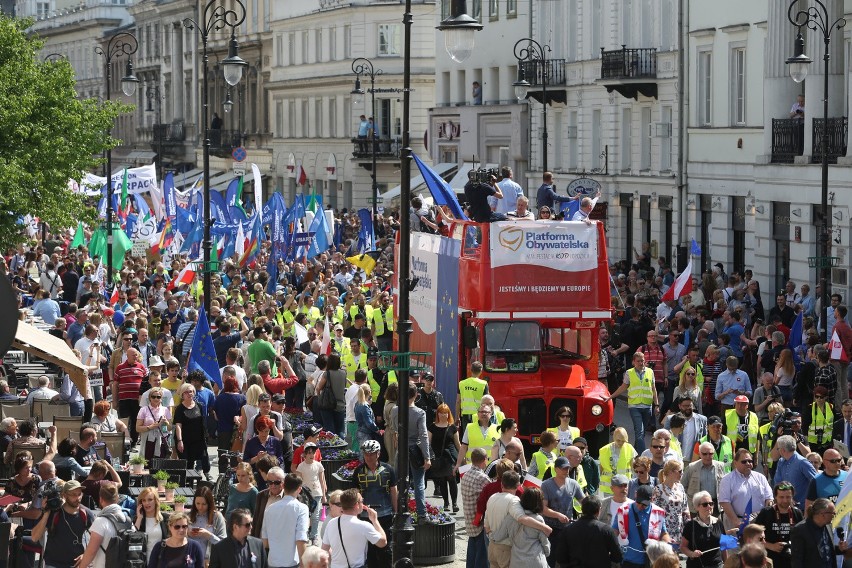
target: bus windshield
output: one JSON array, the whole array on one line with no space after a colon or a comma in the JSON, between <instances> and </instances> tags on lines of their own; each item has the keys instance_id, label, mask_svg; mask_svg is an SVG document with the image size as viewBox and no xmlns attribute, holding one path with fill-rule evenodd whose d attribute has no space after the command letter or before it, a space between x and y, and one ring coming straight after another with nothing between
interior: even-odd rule
<instances>
[{"instance_id":1,"label":"bus windshield","mask_svg":"<svg viewBox=\"0 0 852 568\"><path fill-rule=\"evenodd\" d=\"M592 336L592 329L586 329L550 328L545 330L546 338L546 343L545 350L560 353L574 358L585 359L589 359L593 353Z\"/></svg>"},{"instance_id":2,"label":"bus windshield","mask_svg":"<svg viewBox=\"0 0 852 568\"><path fill-rule=\"evenodd\" d=\"M484 329L485 341L485 369L492 372L534 372L538 370L541 345L540 328L536 322L505 322L490 322L486 324Z\"/></svg>"}]
</instances>

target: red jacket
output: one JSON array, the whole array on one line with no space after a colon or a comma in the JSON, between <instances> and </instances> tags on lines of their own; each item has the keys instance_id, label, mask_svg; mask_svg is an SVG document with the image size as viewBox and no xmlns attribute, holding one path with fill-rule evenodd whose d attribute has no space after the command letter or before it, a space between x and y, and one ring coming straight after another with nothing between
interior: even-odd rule
<instances>
[{"instance_id":1,"label":"red jacket","mask_svg":"<svg viewBox=\"0 0 852 568\"><path fill-rule=\"evenodd\" d=\"M293 387L298 383L298 377L294 376L284 378L279 374L277 377L273 378L269 375L262 375L262 379L266 390L270 395L275 394L281 394L286 390Z\"/></svg>"}]
</instances>

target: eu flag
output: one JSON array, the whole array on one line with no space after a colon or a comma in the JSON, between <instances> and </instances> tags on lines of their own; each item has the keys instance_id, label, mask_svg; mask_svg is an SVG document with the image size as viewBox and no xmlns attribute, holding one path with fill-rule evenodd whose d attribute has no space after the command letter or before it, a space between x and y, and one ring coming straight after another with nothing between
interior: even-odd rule
<instances>
[{"instance_id":1,"label":"eu flag","mask_svg":"<svg viewBox=\"0 0 852 568\"><path fill-rule=\"evenodd\" d=\"M206 313L202 305L199 311L193 342L189 355L187 369L189 371L199 370L203 372L212 383L216 383L221 390L223 386L219 372L219 368L212 338L210 334L210 328Z\"/></svg>"},{"instance_id":2,"label":"eu flag","mask_svg":"<svg viewBox=\"0 0 852 568\"><path fill-rule=\"evenodd\" d=\"M444 205L449 207L456 219L463 220L468 220L457 199L454 191L447 182L442 179L437 173L424 163L415 154L411 154L420 171L436 205Z\"/></svg>"}]
</instances>

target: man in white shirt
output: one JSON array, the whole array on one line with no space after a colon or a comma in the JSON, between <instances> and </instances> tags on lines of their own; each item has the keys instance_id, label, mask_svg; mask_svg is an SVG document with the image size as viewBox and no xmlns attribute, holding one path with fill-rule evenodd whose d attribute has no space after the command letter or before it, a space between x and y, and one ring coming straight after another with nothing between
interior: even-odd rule
<instances>
[{"instance_id":1,"label":"man in white shirt","mask_svg":"<svg viewBox=\"0 0 852 568\"><path fill-rule=\"evenodd\" d=\"M377 518L377 514L375 510L365 505L358 489L348 489L338 497L342 511L341 516L333 519L329 522L323 534L322 545L323 549L331 552L331 568L345 568L353 566L366 566L366 554L368 542L379 548L387 547L387 537ZM369 522L358 519L358 515L364 511L368 514Z\"/></svg>"},{"instance_id":2,"label":"man in white shirt","mask_svg":"<svg viewBox=\"0 0 852 568\"><path fill-rule=\"evenodd\" d=\"M245 370L237 364L241 351L239 348L233 347L235 348L229 348L226 354L226 365L219 370L223 380L228 366L233 367L234 376L237 381L240 392L245 392L246 388L247 376Z\"/></svg>"},{"instance_id":3,"label":"man in white shirt","mask_svg":"<svg viewBox=\"0 0 852 568\"><path fill-rule=\"evenodd\" d=\"M59 396L59 392L50 388L49 385L51 380L45 375L43 375L38 378L38 386L30 392L27 398L27 403L31 408L34 400L45 400L49 401Z\"/></svg>"},{"instance_id":4,"label":"man in white shirt","mask_svg":"<svg viewBox=\"0 0 852 568\"><path fill-rule=\"evenodd\" d=\"M549 536L552 530L549 526L525 515L519 499L515 493L520 482L520 477L513 469L502 474L501 481L501 492L492 495L487 501L484 519L485 530L488 535L499 529L506 517L510 516L523 525L540 530ZM488 558L490 565L495 568L508 568L511 556L512 538L507 538L499 541L490 540L488 547Z\"/></svg>"},{"instance_id":5,"label":"man in white shirt","mask_svg":"<svg viewBox=\"0 0 852 568\"><path fill-rule=\"evenodd\" d=\"M345 413L347 441L357 451L358 443L357 445L356 432L357 428L354 407L357 401L358 391L366 381L367 375L365 369L359 369L355 373L355 382L346 389L344 397L345 401Z\"/></svg>"},{"instance_id":6,"label":"man in white shirt","mask_svg":"<svg viewBox=\"0 0 852 568\"><path fill-rule=\"evenodd\" d=\"M46 265L46 270L41 273L40 278L40 284L42 289L48 291L51 299L57 300L62 292L62 283L61 279L57 274L55 270L55 264L49 261Z\"/></svg>"},{"instance_id":7,"label":"man in white shirt","mask_svg":"<svg viewBox=\"0 0 852 568\"><path fill-rule=\"evenodd\" d=\"M302 487L302 478L295 474L287 474L284 479L284 491L285 495L280 501L269 506L265 512L265 517L261 532L264 546L269 550L268 565L276 567L296 567L300 565L302 555L308 542L307 534L310 520L307 506L299 501L298 497Z\"/></svg>"},{"instance_id":8,"label":"man in white shirt","mask_svg":"<svg viewBox=\"0 0 852 568\"><path fill-rule=\"evenodd\" d=\"M100 488L99 499L101 510L89 530L89 542L82 557L76 565L82 567L105 568L105 554L104 550L112 537L117 536L116 525L128 524L132 526L131 521L117 503L119 497L117 485L110 483L103 483Z\"/></svg>"},{"instance_id":9,"label":"man in white shirt","mask_svg":"<svg viewBox=\"0 0 852 568\"><path fill-rule=\"evenodd\" d=\"M488 197L488 202L492 211L506 215L515 210L518 198L524 195L522 187L512 179L513 173L512 168L505 166L501 168L502 180L497 183L497 185L503 193L503 198L497 198L493 196Z\"/></svg>"},{"instance_id":10,"label":"man in white shirt","mask_svg":"<svg viewBox=\"0 0 852 568\"><path fill-rule=\"evenodd\" d=\"M583 221L590 225L591 221L589 217L592 211L594 206L591 198L587 197L583 197L581 201L579 210L572 215L572 221Z\"/></svg>"}]
</instances>

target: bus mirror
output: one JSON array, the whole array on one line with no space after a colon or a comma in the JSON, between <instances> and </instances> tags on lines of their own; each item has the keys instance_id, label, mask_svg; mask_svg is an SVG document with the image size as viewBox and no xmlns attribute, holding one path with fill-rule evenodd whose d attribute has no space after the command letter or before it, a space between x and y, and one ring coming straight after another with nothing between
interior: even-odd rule
<instances>
[{"instance_id":1,"label":"bus mirror","mask_svg":"<svg viewBox=\"0 0 852 568\"><path fill-rule=\"evenodd\" d=\"M478 345L477 328L470 326L464 328L463 333L463 337L464 347L467 349L476 349Z\"/></svg>"}]
</instances>

